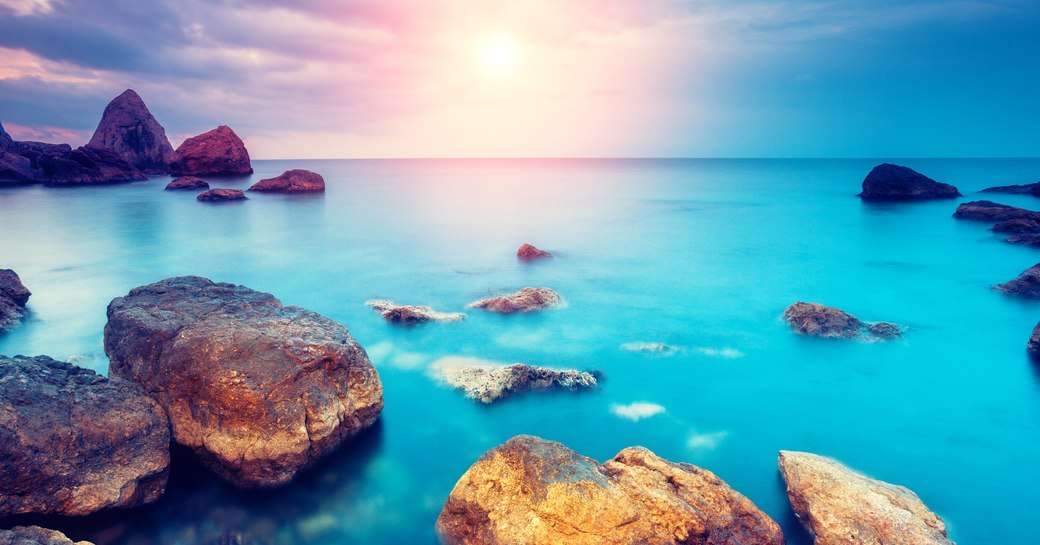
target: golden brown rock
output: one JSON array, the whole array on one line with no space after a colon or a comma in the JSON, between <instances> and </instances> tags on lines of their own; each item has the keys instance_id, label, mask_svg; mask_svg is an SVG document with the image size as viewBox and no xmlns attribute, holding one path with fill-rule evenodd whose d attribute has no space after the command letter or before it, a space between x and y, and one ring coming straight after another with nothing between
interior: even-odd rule
<instances>
[{"instance_id":1,"label":"golden brown rock","mask_svg":"<svg viewBox=\"0 0 1040 545\"><path fill-rule=\"evenodd\" d=\"M94 545L86 541L73 542L64 534L58 531L47 529L37 526L18 526L7 530L0 530L0 545Z\"/></svg>"},{"instance_id":2,"label":"golden brown rock","mask_svg":"<svg viewBox=\"0 0 1040 545\"><path fill-rule=\"evenodd\" d=\"M536 288L526 287L515 293L476 301L468 305L467 308L479 308L494 312L506 314L518 312L527 312L546 309L558 305L561 297L554 291L548 288Z\"/></svg>"},{"instance_id":3,"label":"golden brown rock","mask_svg":"<svg viewBox=\"0 0 1040 545\"><path fill-rule=\"evenodd\" d=\"M464 392L467 397L486 404L519 392L559 389L576 391L595 388L598 382L594 373L569 369L554 369L518 363L508 365L467 358L443 358L431 365L430 373L435 379Z\"/></svg>"}]
</instances>

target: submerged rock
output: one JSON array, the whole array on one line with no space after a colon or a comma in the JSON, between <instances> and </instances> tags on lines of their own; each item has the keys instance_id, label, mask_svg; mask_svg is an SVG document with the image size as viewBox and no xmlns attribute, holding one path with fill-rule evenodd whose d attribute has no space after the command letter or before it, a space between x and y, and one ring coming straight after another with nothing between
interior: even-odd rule
<instances>
[{"instance_id":1,"label":"submerged rock","mask_svg":"<svg viewBox=\"0 0 1040 545\"><path fill-rule=\"evenodd\" d=\"M1035 196L1040 196L1040 182L1030 184L1018 185L999 186L983 189L982 192L992 192L1014 194L1025 194Z\"/></svg>"},{"instance_id":2,"label":"submerged rock","mask_svg":"<svg viewBox=\"0 0 1040 545\"><path fill-rule=\"evenodd\" d=\"M1028 219L1012 219L999 222L992 226L990 230L1001 233L1011 233L1016 234L1035 233L1040 232L1040 222Z\"/></svg>"},{"instance_id":3,"label":"submerged rock","mask_svg":"<svg viewBox=\"0 0 1040 545\"><path fill-rule=\"evenodd\" d=\"M6 530L0 530L0 545L94 545L88 541L73 542L64 534L58 531L47 529L37 526L19 526Z\"/></svg>"},{"instance_id":4,"label":"submerged rock","mask_svg":"<svg viewBox=\"0 0 1040 545\"><path fill-rule=\"evenodd\" d=\"M961 196L957 188L952 185L938 182L907 167L886 163L874 167L864 180L862 186L862 191L859 195L863 200L874 201L902 201L953 198Z\"/></svg>"},{"instance_id":5,"label":"submerged rock","mask_svg":"<svg viewBox=\"0 0 1040 545\"><path fill-rule=\"evenodd\" d=\"M348 438L375 422L384 406L381 383L366 354L343 326L321 315L299 307L282 305L274 296L231 284L213 282L201 277L176 277L133 289L127 296L114 299L109 306L104 338L105 351L111 360L110 374L141 384L168 411L175 441L193 450L203 463L234 484L248 488L276 486L290 481L300 470L331 452Z\"/></svg>"},{"instance_id":6,"label":"submerged rock","mask_svg":"<svg viewBox=\"0 0 1040 545\"><path fill-rule=\"evenodd\" d=\"M167 166L174 152L164 129L155 119L139 95L133 89L128 89L108 103L101 120L88 145L95 147L110 149L134 167L146 173L159 173L167 171Z\"/></svg>"},{"instance_id":7,"label":"submerged rock","mask_svg":"<svg viewBox=\"0 0 1040 545\"><path fill-rule=\"evenodd\" d=\"M1040 233L1020 233L1004 239L1005 242L1033 247L1040 247Z\"/></svg>"},{"instance_id":8,"label":"submerged rock","mask_svg":"<svg viewBox=\"0 0 1040 545\"><path fill-rule=\"evenodd\" d=\"M208 182L200 178L192 176L184 176L175 179L168 183L164 190L186 190L209 189L210 187Z\"/></svg>"},{"instance_id":9,"label":"submerged rock","mask_svg":"<svg viewBox=\"0 0 1040 545\"><path fill-rule=\"evenodd\" d=\"M164 492L168 476L170 436L166 414L139 386L116 378L110 380L91 371L46 357L0 356L0 517L19 514L52 514L80 516L111 508L137 506L154 501Z\"/></svg>"},{"instance_id":10,"label":"submerged rock","mask_svg":"<svg viewBox=\"0 0 1040 545\"><path fill-rule=\"evenodd\" d=\"M815 545L954 545L947 536L944 523L911 490L869 478L852 470L832 459L804 452L780 451L779 467L787 487L787 493L794 511L803 525L815 538Z\"/></svg>"},{"instance_id":11,"label":"submerged rock","mask_svg":"<svg viewBox=\"0 0 1040 545\"><path fill-rule=\"evenodd\" d=\"M682 351L682 347L659 342L631 342L620 345L620 348L625 351L634 352L652 353L664 355L670 355Z\"/></svg>"},{"instance_id":12,"label":"submerged rock","mask_svg":"<svg viewBox=\"0 0 1040 545\"><path fill-rule=\"evenodd\" d=\"M434 321L457 321L462 320L467 316L462 313L450 313L438 312L427 306L402 306L386 300L369 300L365 304L379 312L381 316L389 322L410 324Z\"/></svg>"},{"instance_id":13,"label":"submerged rock","mask_svg":"<svg viewBox=\"0 0 1040 545\"><path fill-rule=\"evenodd\" d=\"M222 125L213 130L187 139L176 150L170 160L169 169L170 174L177 176L192 175L196 176L209 175L247 175L253 172L248 152L243 142L230 127Z\"/></svg>"},{"instance_id":14,"label":"submerged rock","mask_svg":"<svg viewBox=\"0 0 1040 545\"><path fill-rule=\"evenodd\" d=\"M6 331L19 322L24 315L26 306L31 293L23 284L15 271L8 269L0 269L0 333Z\"/></svg>"},{"instance_id":15,"label":"submerged rock","mask_svg":"<svg viewBox=\"0 0 1040 545\"><path fill-rule=\"evenodd\" d=\"M437 379L457 389L464 391L467 397L485 403L490 403L515 393L553 389L567 389L574 390L595 388L597 384L596 376L592 373L568 369L560 370L517 363L508 365L477 360L468 363L458 364L454 362L435 364L431 369L432 376Z\"/></svg>"},{"instance_id":16,"label":"submerged rock","mask_svg":"<svg viewBox=\"0 0 1040 545\"><path fill-rule=\"evenodd\" d=\"M322 176L313 172L301 169L287 170L275 178L263 179L250 187L248 191L292 193L325 192L325 182Z\"/></svg>"},{"instance_id":17,"label":"submerged rock","mask_svg":"<svg viewBox=\"0 0 1040 545\"><path fill-rule=\"evenodd\" d=\"M1005 283L994 286L996 290L1006 294L1027 298L1040 298L1040 263L1039 263L1022 272L1017 278Z\"/></svg>"},{"instance_id":18,"label":"submerged rock","mask_svg":"<svg viewBox=\"0 0 1040 545\"><path fill-rule=\"evenodd\" d=\"M526 261L544 258L549 258L553 257L551 253L539 249L534 246L524 242L520 247L517 252L518 259Z\"/></svg>"},{"instance_id":19,"label":"submerged rock","mask_svg":"<svg viewBox=\"0 0 1040 545\"><path fill-rule=\"evenodd\" d=\"M466 308L479 308L494 312L506 314L518 312L527 312L546 309L558 305L561 297L554 291L548 288L536 288L526 287L513 294L489 298L470 303Z\"/></svg>"},{"instance_id":20,"label":"submerged rock","mask_svg":"<svg viewBox=\"0 0 1040 545\"><path fill-rule=\"evenodd\" d=\"M626 448L603 465L560 444L535 437L520 435L485 453L464 473L450 494L436 523L437 532L446 545L600 545L623 544L660 545L783 545L784 539L779 526L752 503L712 473L693 465L670 462L641 447Z\"/></svg>"},{"instance_id":21,"label":"submerged rock","mask_svg":"<svg viewBox=\"0 0 1040 545\"><path fill-rule=\"evenodd\" d=\"M1040 213L1024 209L983 200L984 201L974 201L960 204L952 216L959 219L967 219L994 222L1000 222L1019 219L1029 220L1040 223Z\"/></svg>"},{"instance_id":22,"label":"submerged rock","mask_svg":"<svg viewBox=\"0 0 1040 545\"><path fill-rule=\"evenodd\" d=\"M239 201L248 199L242 190L225 188L214 188L197 195L197 200L203 202Z\"/></svg>"},{"instance_id":23,"label":"submerged rock","mask_svg":"<svg viewBox=\"0 0 1040 545\"><path fill-rule=\"evenodd\" d=\"M1034 328L1027 343L1027 350L1032 353L1036 354L1040 354L1040 322Z\"/></svg>"},{"instance_id":24,"label":"submerged rock","mask_svg":"<svg viewBox=\"0 0 1040 545\"><path fill-rule=\"evenodd\" d=\"M783 315L784 320L797 332L803 335L831 338L852 339L870 335L882 339L898 337L902 334L900 327L892 323L880 322L871 324L863 322L850 314L838 309L814 303L797 302L786 309Z\"/></svg>"}]
</instances>

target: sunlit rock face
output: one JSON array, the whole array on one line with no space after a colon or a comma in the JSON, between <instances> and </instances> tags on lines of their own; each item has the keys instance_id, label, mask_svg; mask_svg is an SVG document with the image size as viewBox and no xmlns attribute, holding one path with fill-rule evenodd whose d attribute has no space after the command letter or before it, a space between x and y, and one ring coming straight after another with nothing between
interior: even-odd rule
<instances>
[{"instance_id":1,"label":"sunlit rock face","mask_svg":"<svg viewBox=\"0 0 1040 545\"><path fill-rule=\"evenodd\" d=\"M269 487L289 482L297 473L376 421L383 407L382 385L366 354L344 327L318 314L299 307L285 306L270 294L198 277L175 277L135 289L109 304L104 347L110 359L110 374L141 384L169 413L174 441L190 448L213 471L242 488Z\"/></svg>"},{"instance_id":2,"label":"sunlit rock face","mask_svg":"<svg viewBox=\"0 0 1040 545\"><path fill-rule=\"evenodd\" d=\"M167 137L165 130L155 119L139 95L133 89L128 89L108 103L101 120L88 145L112 150L134 167L146 173L159 173L166 172L174 151Z\"/></svg>"},{"instance_id":3,"label":"sunlit rock face","mask_svg":"<svg viewBox=\"0 0 1040 545\"><path fill-rule=\"evenodd\" d=\"M222 125L215 129L187 139L177 148L170 160L169 171L173 176L236 175L247 175L253 172L248 152L243 142L230 127Z\"/></svg>"}]
</instances>

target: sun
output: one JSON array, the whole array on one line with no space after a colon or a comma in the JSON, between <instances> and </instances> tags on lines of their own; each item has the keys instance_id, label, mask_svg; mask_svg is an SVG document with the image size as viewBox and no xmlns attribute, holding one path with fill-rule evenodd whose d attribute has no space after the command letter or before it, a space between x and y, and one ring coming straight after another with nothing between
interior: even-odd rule
<instances>
[{"instance_id":1,"label":"sun","mask_svg":"<svg viewBox=\"0 0 1040 545\"><path fill-rule=\"evenodd\" d=\"M486 72L496 75L505 75L516 71L521 61L522 54L520 42L507 34L499 32L487 36L479 47L480 59L482 67Z\"/></svg>"}]
</instances>

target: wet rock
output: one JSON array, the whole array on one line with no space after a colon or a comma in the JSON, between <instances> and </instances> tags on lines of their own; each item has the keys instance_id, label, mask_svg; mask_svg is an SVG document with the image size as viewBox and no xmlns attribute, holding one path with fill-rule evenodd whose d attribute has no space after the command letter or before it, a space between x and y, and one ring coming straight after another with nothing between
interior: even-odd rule
<instances>
[{"instance_id":1,"label":"wet rock","mask_svg":"<svg viewBox=\"0 0 1040 545\"><path fill-rule=\"evenodd\" d=\"M197 200L203 202L215 202L236 201L247 200L247 198L242 190L223 188L214 188L197 195Z\"/></svg>"},{"instance_id":2,"label":"wet rock","mask_svg":"<svg viewBox=\"0 0 1040 545\"><path fill-rule=\"evenodd\" d=\"M987 188L982 190L984 192L990 192L1014 194L1023 194L1035 196L1040 196L1040 182L1030 184L1018 185L999 186Z\"/></svg>"},{"instance_id":3,"label":"wet rock","mask_svg":"<svg viewBox=\"0 0 1040 545\"><path fill-rule=\"evenodd\" d=\"M518 259L526 261L553 257L551 253L541 250L530 244L525 243L520 246L517 252Z\"/></svg>"},{"instance_id":4,"label":"wet rock","mask_svg":"<svg viewBox=\"0 0 1040 545\"><path fill-rule=\"evenodd\" d=\"M886 322L878 322L868 326L867 331L876 337L888 339L901 337L902 333L901 329L898 325Z\"/></svg>"},{"instance_id":5,"label":"wet rock","mask_svg":"<svg viewBox=\"0 0 1040 545\"><path fill-rule=\"evenodd\" d=\"M1040 222L1028 219L1014 219L999 222L992 226L990 230L1000 233L1009 233L1016 234L1035 233L1040 232Z\"/></svg>"},{"instance_id":6,"label":"wet rock","mask_svg":"<svg viewBox=\"0 0 1040 545\"><path fill-rule=\"evenodd\" d=\"M28 184L35 182L31 161L27 157L11 152L0 150L0 185Z\"/></svg>"},{"instance_id":7,"label":"wet rock","mask_svg":"<svg viewBox=\"0 0 1040 545\"><path fill-rule=\"evenodd\" d=\"M23 284L15 271L8 269L0 269L0 333L6 331L18 323L24 315L26 306L31 293Z\"/></svg>"},{"instance_id":8,"label":"wet rock","mask_svg":"<svg viewBox=\"0 0 1040 545\"><path fill-rule=\"evenodd\" d=\"M669 462L640 447L627 448L602 465L557 443L522 434L487 452L470 467L454 487L438 519L436 529L445 545L503 545L507 544L556 545L640 544L645 545L782 545L785 541L778 525L753 504L712 473L693 465Z\"/></svg>"},{"instance_id":9,"label":"wet rock","mask_svg":"<svg viewBox=\"0 0 1040 545\"><path fill-rule=\"evenodd\" d=\"M389 322L408 324L423 323L433 321L457 321L462 320L467 316L462 313L450 313L438 312L427 306L409 306L395 305L392 301L382 300L369 300L365 304L379 312L381 316Z\"/></svg>"},{"instance_id":10,"label":"wet rock","mask_svg":"<svg viewBox=\"0 0 1040 545\"><path fill-rule=\"evenodd\" d=\"M435 362L430 371L434 378L464 392L467 397L485 403L489 403L516 393L554 389L578 390L595 388L597 384L596 376L592 373L568 369L560 370L517 363L511 365L499 364L478 360L448 361Z\"/></svg>"},{"instance_id":11,"label":"wet rock","mask_svg":"<svg viewBox=\"0 0 1040 545\"><path fill-rule=\"evenodd\" d=\"M91 371L46 357L0 356L0 516L20 514L52 514L80 516L111 508L138 506L158 499L165 489L169 468L169 429L166 414L139 386L117 379L110 380Z\"/></svg>"},{"instance_id":12,"label":"wet rock","mask_svg":"<svg viewBox=\"0 0 1040 545\"><path fill-rule=\"evenodd\" d=\"M625 351L632 352L637 352L650 353L664 355L670 355L682 351L682 347L659 342L631 342L620 345L620 348Z\"/></svg>"},{"instance_id":13,"label":"wet rock","mask_svg":"<svg viewBox=\"0 0 1040 545\"><path fill-rule=\"evenodd\" d=\"M198 277L179 277L136 288L110 303L103 345L110 360L110 374L141 384L168 412L175 441L193 450L202 462L230 482L245 488L276 486L290 481L299 471L326 455L350 437L375 422L383 407L382 387L377 373L363 350L344 327L323 316L299 307L284 306L270 294Z\"/></svg>"},{"instance_id":14,"label":"wet rock","mask_svg":"<svg viewBox=\"0 0 1040 545\"><path fill-rule=\"evenodd\" d=\"M1040 264L1037 264L1024 271L1016 278L1005 283L994 286L996 290L1006 294L1026 298L1040 298Z\"/></svg>"},{"instance_id":15,"label":"wet rock","mask_svg":"<svg viewBox=\"0 0 1040 545\"><path fill-rule=\"evenodd\" d=\"M1029 220L1040 223L1040 213L1024 209L983 200L984 201L974 201L960 204L952 216L959 219L967 219L994 222L1000 222L1019 219Z\"/></svg>"},{"instance_id":16,"label":"wet rock","mask_svg":"<svg viewBox=\"0 0 1040 545\"><path fill-rule=\"evenodd\" d=\"M73 542L64 534L60 532L43 528L38 526L19 526L6 530L0 530L0 545L94 545L88 541Z\"/></svg>"},{"instance_id":17,"label":"wet rock","mask_svg":"<svg viewBox=\"0 0 1040 545\"><path fill-rule=\"evenodd\" d=\"M22 155L30 160L33 171L34 180L51 185L79 185L113 183L144 180L148 177L124 160L112 150L88 146L72 149L67 145L58 145L30 142L21 142Z\"/></svg>"},{"instance_id":18,"label":"wet rock","mask_svg":"<svg viewBox=\"0 0 1040 545\"><path fill-rule=\"evenodd\" d=\"M1040 233L1020 233L1004 239L1004 242L1033 247L1040 247Z\"/></svg>"},{"instance_id":19,"label":"wet rock","mask_svg":"<svg viewBox=\"0 0 1040 545\"><path fill-rule=\"evenodd\" d=\"M1027 350L1034 354L1040 354L1040 322L1034 328L1027 343Z\"/></svg>"},{"instance_id":20,"label":"wet rock","mask_svg":"<svg viewBox=\"0 0 1040 545\"><path fill-rule=\"evenodd\" d=\"M167 137L165 130L155 119L139 95L133 89L128 89L108 103L101 120L88 145L93 147L110 149L135 168L147 173L161 173L167 171L167 165L175 152Z\"/></svg>"},{"instance_id":21,"label":"wet rock","mask_svg":"<svg viewBox=\"0 0 1040 545\"><path fill-rule=\"evenodd\" d=\"M164 190L188 190L209 189L209 183L200 178L192 176L183 176L175 179L168 183Z\"/></svg>"},{"instance_id":22,"label":"wet rock","mask_svg":"<svg viewBox=\"0 0 1040 545\"><path fill-rule=\"evenodd\" d=\"M275 178L263 179L250 187L248 191L290 193L325 192L325 181L321 175L307 170L299 169L285 171Z\"/></svg>"},{"instance_id":23,"label":"wet rock","mask_svg":"<svg viewBox=\"0 0 1040 545\"><path fill-rule=\"evenodd\" d=\"M196 176L211 175L247 175L253 172L248 152L243 142L230 127L222 125L215 129L184 141L176 150L170 160L169 173L176 176L192 175Z\"/></svg>"},{"instance_id":24,"label":"wet rock","mask_svg":"<svg viewBox=\"0 0 1040 545\"><path fill-rule=\"evenodd\" d=\"M954 545L947 536L944 523L911 490L869 478L852 470L832 459L804 452L780 451L779 467L787 486L787 493L794 511L803 525L815 538L815 545Z\"/></svg>"},{"instance_id":25,"label":"wet rock","mask_svg":"<svg viewBox=\"0 0 1040 545\"><path fill-rule=\"evenodd\" d=\"M957 188L951 185L938 182L907 167L885 163L874 167L864 180L862 186L862 191L858 196L867 201L910 201L919 200L953 198L961 196Z\"/></svg>"},{"instance_id":26,"label":"wet rock","mask_svg":"<svg viewBox=\"0 0 1040 545\"><path fill-rule=\"evenodd\" d=\"M795 331L803 335L831 338L851 339L869 336L884 339L902 336L900 327L894 324L882 322L872 324L863 322L855 317L841 310L814 303L797 302L785 310L783 318Z\"/></svg>"},{"instance_id":27,"label":"wet rock","mask_svg":"<svg viewBox=\"0 0 1040 545\"><path fill-rule=\"evenodd\" d=\"M477 308L504 314L519 312L528 312L546 309L558 305L561 299L559 295L554 291L548 288L536 288L526 287L513 294L479 300L469 304L466 308Z\"/></svg>"}]
</instances>

